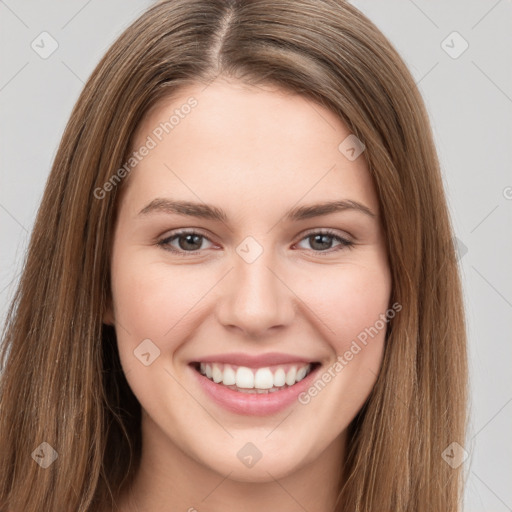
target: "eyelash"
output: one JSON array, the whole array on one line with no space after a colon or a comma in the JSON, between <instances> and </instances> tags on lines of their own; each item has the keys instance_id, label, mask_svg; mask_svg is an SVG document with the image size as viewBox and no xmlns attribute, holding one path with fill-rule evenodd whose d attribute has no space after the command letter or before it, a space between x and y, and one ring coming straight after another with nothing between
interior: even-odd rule
<instances>
[{"instance_id":1,"label":"eyelash","mask_svg":"<svg viewBox=\"0 0 512 512\"><path fill-rule=\"evenodd\" d=\"M335 240L340 242L340 245L333 248L322 251L316 251L312 249L310 250L322 256L345 249L351 249L355 244L351 241L337 235L335 231L328 229L321 229L321 230L309 232L301 238L300 242L315 235L326 235L333 238ZM191 230L191 231L184 230L175 233L156 243L158 246L165 250L181 256L195 255L201 252L201 250L192 251L176 250L170 246L170 242L182 236L189 235L196 235L211 242L206 236L199 232Z\"/></svg>"}]
</instances>

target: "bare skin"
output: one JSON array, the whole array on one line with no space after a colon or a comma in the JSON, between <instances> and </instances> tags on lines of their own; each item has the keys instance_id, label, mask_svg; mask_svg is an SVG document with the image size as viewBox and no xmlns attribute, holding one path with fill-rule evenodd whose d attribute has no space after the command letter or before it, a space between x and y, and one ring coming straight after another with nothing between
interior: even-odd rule
<instances>
[{"instance_id":1,"label":"bare skin","mask_svg":"<svg viewBox=\"0 0 512 512\"><path fill-rule=\"evenodd\" d=\"M363 155L351 161L337 147L351 132L332 112L304 98L271 87L257 88L218 78L212 85L192 85L151 111L138 128L134 148L141 147L150 135L157 143L131 173L122 196L113 244L112 265L113 306L103 320L116 326L120 357L128 382L142 406L143 455L134 485L120 497L121 512L205 511L217 512L266 510L325 512L334 510L345 453L346 430L372 390L381 365L386 331L382 329L356 352L353 343L361 332L372 326L389 308L391 280L376 192ZM331 380L322 390L275 413L258 416L233 413L210 399L204 392L190 363L210 354L228 354L234 352L255 355L280 352L320 363L318 379L331 369ZM188 216L148 206L156 199L207 203L225 211L225 221ZM374 214L353 208L297 220L285 217L289 209L331 201L355 201ZM192 97L198 102L170 131L158 141L153 131ZM147 367L133 352L147 338L161 352ZM236 454L249 442L262 454L255 466L247 467ZM262 252L250 263L236 250L249 237L253 239L247 250ZM183 229L199 234L197 238L170 236ZM332 370L340 355L345 360L341 370ZM328 228L335 234L319 236Z\"/></svg>"}]
</instances>

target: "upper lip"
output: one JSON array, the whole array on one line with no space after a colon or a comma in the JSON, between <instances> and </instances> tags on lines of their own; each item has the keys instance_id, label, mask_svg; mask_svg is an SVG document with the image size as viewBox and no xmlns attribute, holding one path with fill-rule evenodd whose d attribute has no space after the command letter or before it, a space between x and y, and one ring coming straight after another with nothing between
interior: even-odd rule
<instances>
[{"instance_id":1,"label":"upper lip","mask_svg":"<svg viewBox=\"0 0 512 512\"><path fill-rule=\"evenodd\" d=\"M273 353L269 353L257 355L253 355L241 353L235 353L221 354L205 356L191 362L194 363L222 363L248 367L256 367L256 368L282 364L305 363L311 363L316 362L309 358L302 357L295 355L275 352Z\"/></svg>"}]
</instances>

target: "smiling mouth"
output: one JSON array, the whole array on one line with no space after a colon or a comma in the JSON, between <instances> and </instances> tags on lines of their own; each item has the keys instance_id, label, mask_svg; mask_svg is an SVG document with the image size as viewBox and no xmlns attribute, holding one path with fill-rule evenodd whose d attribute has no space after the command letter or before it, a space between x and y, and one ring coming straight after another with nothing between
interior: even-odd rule
<instances>
[{"instance_id":1,"label":"smiling mouth","mask_svg":"<svg viewBox=\"0 0 512 512\"><path fill-rule=\"evenodd\" d=\"M250 394L264 394L277 392L292 387L302 380L321 364L316 362L310 363L302 363L279 365L256 368L252 368L223 363L207 363L195 362L190 365L199 373L216 384L224 386L234 391Z\"/></svg>"}]
</instances>

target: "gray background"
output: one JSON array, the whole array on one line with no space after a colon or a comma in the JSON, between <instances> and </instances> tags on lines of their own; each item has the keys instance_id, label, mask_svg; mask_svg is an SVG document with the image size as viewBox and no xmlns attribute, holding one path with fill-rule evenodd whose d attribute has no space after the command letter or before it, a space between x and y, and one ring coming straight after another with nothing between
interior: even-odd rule
<instances>
[{"instance_id":1,"label":"gray background","mask_svg":"<svg viewBox=\"0 0 512 512\"><path fill-rule=\"evenodd\" d=\"M488 1L354 0L354 4L375 22L401 53L416 79L429 111L442 167L447 196L458 243L469 330L471 383L472 389L470 434L465 448L470 456L464 464L467 476L465 511L469 512L512 511L512 444L510 440L512 421L511 355L512 307L512 239L509 228L512 224L511 126L512 92L511 68L512 59L511 0ZM0 0L1 63L0 68L0 321L4 319L18 279L33 222L60 138L72 108L87 78L106 50L125 27L153 2L146 0L70 0L66 2L25 0ZM30 45L34 41L42 46L40 35L45 30L58 42L58 49L45 60ZM51 40L45 39L44 49L51 49ZM469 47L459 55L466 40ZM455 30L462 38L451 35Z\"/></svg>"}]
</instances>

